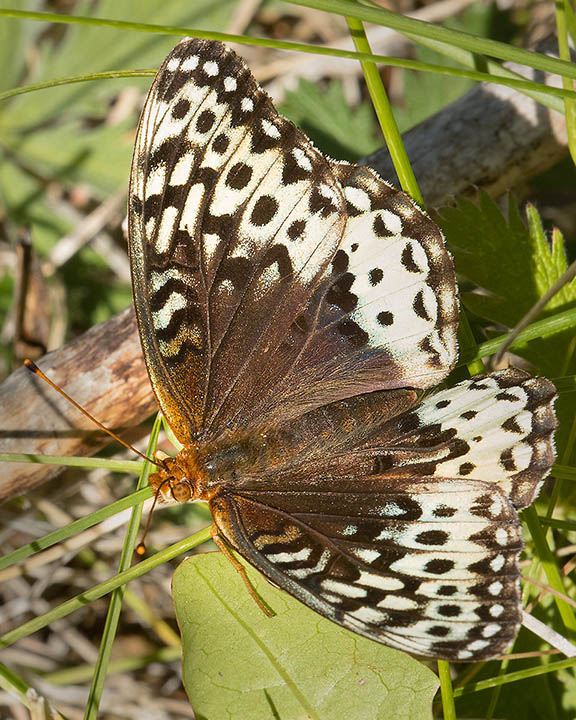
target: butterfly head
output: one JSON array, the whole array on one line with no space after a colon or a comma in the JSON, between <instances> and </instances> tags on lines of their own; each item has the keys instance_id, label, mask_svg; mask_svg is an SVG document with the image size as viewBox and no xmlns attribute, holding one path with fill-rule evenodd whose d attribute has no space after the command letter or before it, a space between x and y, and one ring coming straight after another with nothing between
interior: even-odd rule
<instances>
[{"instance_id":1,"label":"butterfly head","mask_svg":"<svg viewBox=\"0 0 576 720\"><path fill-rule=\"evenodd\" d=\"M172 457L160 452L156 453L155 458L158 463L158 470L150 476L149 481L156 495L167 502L177 502L182 503L197 499L199 495L199 488L203 483L205 472L198 461L198 454L194 446L183 449L177 456Z\"/></svg>"}]
</instances>

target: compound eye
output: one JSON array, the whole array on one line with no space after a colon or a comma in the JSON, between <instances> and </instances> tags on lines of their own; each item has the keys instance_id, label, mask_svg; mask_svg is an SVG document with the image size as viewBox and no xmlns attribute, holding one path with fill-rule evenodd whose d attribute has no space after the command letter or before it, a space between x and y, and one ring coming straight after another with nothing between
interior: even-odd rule
<instances>
[{"instance_id":1,"label":"compound eye","mask_svg":"<svg viewBox=\"0 0 576 720\"><path fill-rule=\"evenodd\" d=\"M171 489L172 495L174 499L178 502L182 503L188 501L191 496L191 490L190 486L187 482L183 482L179 481L172 484Z\"/></svg>"}]
</instances>

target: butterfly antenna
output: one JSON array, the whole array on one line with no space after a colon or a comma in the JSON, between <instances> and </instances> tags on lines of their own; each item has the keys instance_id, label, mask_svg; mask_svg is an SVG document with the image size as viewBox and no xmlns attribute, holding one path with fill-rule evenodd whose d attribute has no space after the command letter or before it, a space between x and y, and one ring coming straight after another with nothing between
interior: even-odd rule
<instances>
[{"instance_id":1,"label":"butterfly antenna","mask_svg":"<svg viewBox=\"0 0 576 720\"><path fill-rule=\"evenodd\" d=\"M152 506L149 511L144 531L141 540L135 549L135 553L140 556L144 555L146 551L145 539L149 531L154 510L158 501L162 488L165 484L169 483L169 478L160 483L154 494L154 498Z\"/></svg>"},{"instance_id":2,"label":"butterfly antenna","mask_svg":"<svg viewBox=\"0 0 576 720\"><path fill-rule=\"evenodd\" d=\"M122 439L115 433L100 422L41 371L35 363L28 359L24 360L24 366L35 375L39 377L69 401L76 408L102 430L125 447L138 455L144 460L149 462L160 468L161 463L154 459L150 458Z\"/></svg>"}]
</instances>

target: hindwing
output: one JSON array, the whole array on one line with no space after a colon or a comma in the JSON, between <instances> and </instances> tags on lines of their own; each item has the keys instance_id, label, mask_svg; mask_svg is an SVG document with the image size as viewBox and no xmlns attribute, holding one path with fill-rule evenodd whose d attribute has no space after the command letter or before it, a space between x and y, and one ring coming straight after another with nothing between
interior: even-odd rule
<instances>
[{"instance_id":1,"label":"hindwing","mask_svg":"<svg viewBox=\"0 0 576 720\"><path fill-rule=\"evenodd\" d=\"M485 483L433 478L405 481L400 488L395 480L381 481L378 491L361 492L363 478L357 478L357 491L346 489L346 501L342 503L342 489L325 488L303 493L265 491L222 496L211 503L216 526L229 543L272 581L321 614L351 630L413 654L456 660L482 660L504 652L517 632L520 618L518 555L523 547L517 513L502 491Z\"/></svg>"},{"instance_id":2,"label":"hindwing","mask_svg":"<svg viewBox=\"0 0 576 720\"><path fill-rule=\"evenodd\" d=\"M415 400L407 391L382 391L324 407L288 424L286 431L297 451L274 465L253 466L254 475L243 474L242 482L210 502L216 525L228 542L272 581L320 613L349 629L415 654L454 660L481 660L503 653L515 636L521 617L518 558L523 545L517 510L532 502L554 459L554 386L544 378L532 378L518 369L472 378L402 411Z\"/></svg>"}]
</instances>

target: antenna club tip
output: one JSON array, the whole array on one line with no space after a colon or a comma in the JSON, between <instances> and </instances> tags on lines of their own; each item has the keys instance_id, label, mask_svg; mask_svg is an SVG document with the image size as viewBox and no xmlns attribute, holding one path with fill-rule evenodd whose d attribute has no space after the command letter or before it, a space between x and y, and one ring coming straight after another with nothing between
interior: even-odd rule
<instances>
[{"instance_id":1,"label":"antenna club tip","mask_svg":"<svg viewBox=\"0 0 576 720\"><path fill-rule=\"evenodd\" d=\"M32 361L29 359L25 359L23 363L25 367L29 370L34 373L37 373L39 370L38 366Z\"/></svg>"},{"instance_id":2,"label":"antenna club tip","mask_svg":"<svg viewBox=\"0 0 576 720\"><path fill-rule=\"evenodd\" d=\"M146 552L146 547L143 543L139 543L135 550L135 553L140 556L143 556Z\"/></svg>"}]
</instances>

